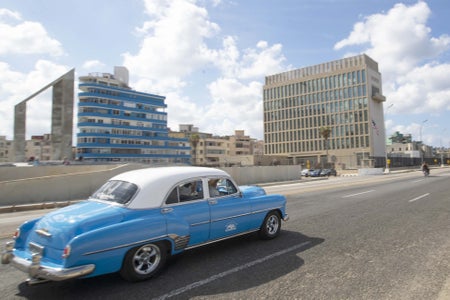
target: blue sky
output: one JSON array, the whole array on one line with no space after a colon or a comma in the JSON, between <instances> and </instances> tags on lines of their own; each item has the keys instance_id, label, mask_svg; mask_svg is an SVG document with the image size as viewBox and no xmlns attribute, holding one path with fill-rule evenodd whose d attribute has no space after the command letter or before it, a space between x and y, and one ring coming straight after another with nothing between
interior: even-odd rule
<instances>
[{"instance_id":1,"label":"blue sky","mask_svg":"<svg viewBox=\"0 0 450 300\"><path fill-rule=\"evenodd\" d=\"M178 131L178 124L195 124L201 131L224 135L233 134L235 129L242 129L254 138L263 139L262 104L262 89L265 76L362 53L366 53L378 62L383 79L383 92L387 99L385 120L388 136L396 131L412 134L415 140L423 139L429 145L450 147L450 3L446 0L414 1L366 0L152 0L107 1L1 0L0 8L0 134L12 138L14 105L74 67L77 78L91 72L113 72L114 66L126 66L130 72L130 85L137 90L166 96L169 127ZM50 91L28 104L27 136L50 132Z\"/></svg>"}]
</instances>

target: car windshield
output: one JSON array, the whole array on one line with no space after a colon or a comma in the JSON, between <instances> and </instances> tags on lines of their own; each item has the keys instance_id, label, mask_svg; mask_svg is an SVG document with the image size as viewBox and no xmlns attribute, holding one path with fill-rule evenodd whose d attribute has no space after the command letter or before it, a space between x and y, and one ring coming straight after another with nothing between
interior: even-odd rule
<instances>
[{"instance_id":1,"label":"car windshield","mask_svg":"<svg viewBox=\"0 0 450 300\"><path fill-rule=\"evenodd\" d=\"M112 180L107 182L94 193L90 198L95 199L113 202L121 204L125 204L129 202L132 198L136 192L138 188L135 184L129 182L121 181L116 181Z\"/></svg>"}]
</instances>

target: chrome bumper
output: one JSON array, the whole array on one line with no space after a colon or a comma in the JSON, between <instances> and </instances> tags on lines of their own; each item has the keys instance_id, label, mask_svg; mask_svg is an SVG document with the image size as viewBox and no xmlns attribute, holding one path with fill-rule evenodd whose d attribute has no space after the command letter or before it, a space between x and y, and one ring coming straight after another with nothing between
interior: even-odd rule
<instances>
[{"instance_id":1,"label":"chrome bumper","mask_svg":"<svg viewBox=\"0 0 450 300\"><path fill-rule=\"evenodd\" d=\"M89 274L93 272L95 268L95 264L91 264L69 268L57 268L45 266L41 266L41 255L37 254L33 254L31 260L21 258L14 255L13 251L14 243L12 242L8 242L5 250L2 254L1 261L2 264L10 264L23 272L28 273L31 278L44 279L54 281L61 281L74 278L80 277Z\"/></svg>"},{"instance_id":2,"label":"chrome bumper","mask_svg":"<svg viewBox=\"0 0 450 300\"><path fill-rule=\"evenodd\" d=\"M287 214L285 214L283 218L284 221L288 221L289 219L289 215Z\"/></svg>"}]
</instances>

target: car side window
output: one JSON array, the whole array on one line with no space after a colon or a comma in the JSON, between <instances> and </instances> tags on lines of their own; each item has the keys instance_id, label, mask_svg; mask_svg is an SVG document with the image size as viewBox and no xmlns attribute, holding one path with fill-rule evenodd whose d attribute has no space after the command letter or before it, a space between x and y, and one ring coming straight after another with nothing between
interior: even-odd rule
<instances>
[{"instance_id":1,"label":"car side window","mask_svg":"<svg viewBox=\"0 0 450 300\"><path fill-rule=\"evenodd\" d=\"M178 191L178 187L175 187L171 192L169 195L166 200L166 204L172 204L177 203L179 202Z\"/></svg>"},{"instance_id":2,"label":"car side window","mask_svg":"<svg viewBox=\"0 0 450 300\"><path fill-rule=\"evenodd\" d=\"M231 180L224 178L217 178L215 179L209 179L208 182L209 191L210 197L216 197L234 194L238 191L236 187Z\"/></svg>"},{"instance_id":3,"label":"car side window","mask_svg":"<svg viewBox=\"0 0 450 300\"><path fill-rule=\"evenodd\" d=\"M166 204L172 204L180 202L184 202L189 201L203 199L203 195L202 180L194 180L196 181L191 181L183 183L175 187L170 193L166 200Z\"/></svg>"}]
</instances>

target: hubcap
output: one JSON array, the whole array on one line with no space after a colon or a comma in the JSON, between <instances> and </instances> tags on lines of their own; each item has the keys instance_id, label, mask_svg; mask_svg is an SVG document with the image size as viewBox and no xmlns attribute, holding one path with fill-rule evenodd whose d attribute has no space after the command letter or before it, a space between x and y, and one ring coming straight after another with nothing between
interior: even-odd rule
<instances>
[{"instance_id":1,"label":"hubcap","mask_svg":"<svg viewBox=\"0 0 450 300\"><path fill-rule=\"evenodd\" d=\"M277 217L273 215L269 217L266 224L267 232L272 235L273 233L274 235L277 231L279 226L279 221Z\"/></svg>"},{"instance_id":2,"label":"hubcap","mask_svg":"<svg viewBox=\"0 0 450 300\"><path fill-rule=\"evenodd\" d=\"M160 261L161 257L160 249L156 245L150 244L151 245L146 245L137 250L135 253L133 260L134 269L137 273L145 275L148 274L156 269Z\"/></svg>"}]
</instances>

